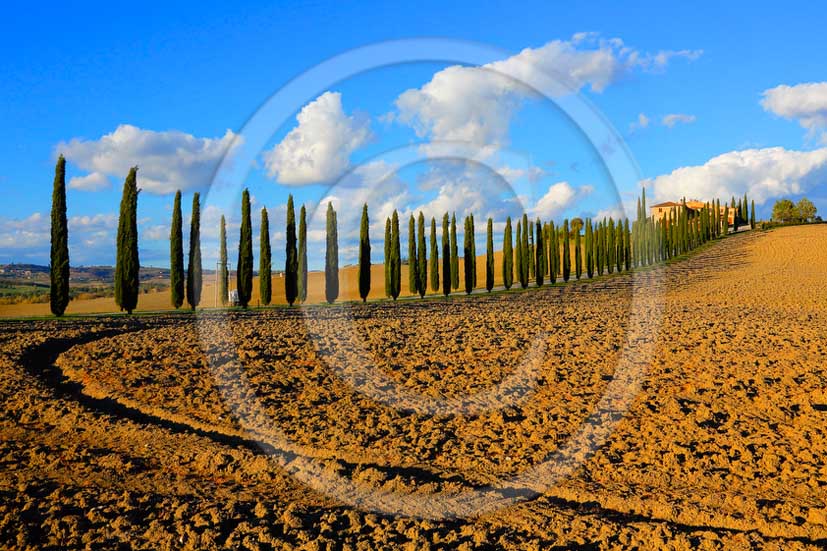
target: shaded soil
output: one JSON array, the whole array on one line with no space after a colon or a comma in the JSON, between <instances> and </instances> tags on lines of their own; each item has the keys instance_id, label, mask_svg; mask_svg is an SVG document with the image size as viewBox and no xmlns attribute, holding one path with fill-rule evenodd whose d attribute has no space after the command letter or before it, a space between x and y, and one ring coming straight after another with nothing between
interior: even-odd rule
<instances>
[{"instance_id":1,"label":"shaded soil","mask_svg":"<svg viewBox=\"0 0 827 551\"><path fill-rule=\"evenodd\" d=\"M96 549L441 549L819 549L827 546L827 372L822 365L827 352L827 231L818 225L734 236L682 261L643 273L511 294L456 299L231 313L226 316L165 316L6 323L0 327L0 392L4 405L0 425L0 544L3 548ZM430 497L478 489L541 464L565 447L587 419L615 416L618 422L605 443L544 492L498 511L458 519L436 520L364 510L305 484L290 474L310 462L371 492ZM595 409L612 381L639 316L649 311L658 321L642 339L652 341L652 355L637 360L646 369L627 414ZM478 408L486 396L498 409ZM486 395L499 384L506 386L502 394ZM644 284L647 292L634 294L634 284ZM273 442L287 441L272 457Z\"/></svg>"}]
</instances>

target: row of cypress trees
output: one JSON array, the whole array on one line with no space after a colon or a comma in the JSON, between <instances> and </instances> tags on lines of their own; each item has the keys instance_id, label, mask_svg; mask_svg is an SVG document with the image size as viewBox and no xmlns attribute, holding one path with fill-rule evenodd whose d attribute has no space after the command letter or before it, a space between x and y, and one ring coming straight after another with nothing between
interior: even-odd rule
<instances>
[{"instance_id":1,"label":"row of cypress trees","mask_svg":"<svg viewBox=\"0 0 827 551\"><path fill-rule=\"evenodd\" d=\"M515 271L520 287L527 288L532 278L538 287L548 281L580 279L584 272L587 278L656 264L688 252L712 239L727 235L730 209L734 209L734 231L740 223L755 226L755 204L746 196L721 207L720 200L707 203L698 211L687 208L684 202L659 219L647 215L645 189L638 203L637 220L630 226L629 219L575 220L576 225L565 220L559 230L553 222L529 221L526 213L517 221L516 240L512 240L512 219L507 218L503 235L502 281L506 289L513 287ZM193 310L201 302L202 268L200 241L200 195L193 194L187 270L184 270L181 191L174 197L170 242L171 302L176 309L186 301ZM115 299L121 310L131 313L138 306L139 270L137 219L137 167L132 167L125 179L119 213L115 275ZM53 314L62 316L69 301L69 264L65 185L65 159L61 155L57 161L52 199L51 274L50 304ZM427 255L425 216L420 212L417 218L410 216L408 238L409 292L424 297L430 284L432 292L440 289L439 253L435 218L430 219L430 259ZM287 204L285 278L285 297L290 305L307 299L307 246L306 209L302 205L297 232L292 194ZM253 256L249 190L242 193L241 218L236 281L240 305L247 307L252 296ZM396 301L401 291L401 268L399 216L395 210L385 223L385 294ZM459 260L455 213L442 216L442 291L446 296L459 287ZM326 218L325 299L332 303L339 297L337 216L332 204L328 204ZM259 266L261 304L268 305L272 301L270 232L268 211L261 209ZM371 288L369 222L367 203L362 208L359 247L359 295L365 301ZM464 290L470 294L477 286L474 216L470 214L464 219ZM222 304L227 302L229 282L226 225L223 215L220 223L219 288ZM486 232L485 289L491 292L494 282L493 220L488 218Z\"/></svg>"}]
</instances>

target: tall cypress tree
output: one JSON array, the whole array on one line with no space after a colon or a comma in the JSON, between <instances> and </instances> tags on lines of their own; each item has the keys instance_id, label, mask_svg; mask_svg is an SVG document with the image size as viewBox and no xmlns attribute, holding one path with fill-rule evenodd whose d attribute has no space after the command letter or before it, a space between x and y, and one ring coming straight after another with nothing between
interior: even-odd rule
<instances>
[{"instance_id":1,"label":"tall cypress tree","mask_svg":"<svg viewBox=\"0 0 827 551\"><path fill-rule=\"evenodd\" d=\"M754 229L756 224L755 205L754 200L752 200L751 203L750 221L750 225L751 229Z\"/></svg>"},{"instance_id":2,"label":"tall cypress tree","mask_svg":"<svg viewBox=\"0 0 827 551\"><path fill-rule=\"evenodd\" d=\"M294 203L292 194L288 195L286 221L286 247L284 276L285 282L285 297L288 304L292 307L298 296L298 258L295 214ZM241 265L240 262L237 268L237 278L241 282ZM241 294L241 287L239 284L239 297ZM239 250L239 261L241 258L241 250Z\"/></svg>"},{"instance_id":3,"label":"tall cypress tree","mask_svg":"<svg viewBox=\"0 0 827 551\"><path fill-rule=\"evenodd\" d=\"M297 271L296 281L297 295L297 300L303 304L307 298L308 269L307 252L306 206L302 205L300 212L300 217L298 233L298 248Z\"/></svg>"},{"instance_id":4,"label":"tall cypress tree","mask_svg":"<svg viewBox=\"0 0 827 551\"><path fill-rule=\"evenodd\" d=\"M189 247L189 256L187 273L186 288L187 301L193 311L200 304L203 282L201 252L200 247L200 194L196 192L193 197Z\"/></svg>"},{"instance_id":5,"label":"tall cypress tree","mask_svg":"<svg viewBox=\"0 0 827 551\"><path fill-rule=\"evenodd\" d=\"M576 279L580 280L582 273L582 262L581 241L581 237L579 227L575 233L575 271Z\"/></svg>"},{"instance_id":6,"label":"tall cypress tree","mask_svg":"<svg viewBox=\"0 0 827 551\"><path fill-rule=\"evenodd\" d=\"M427 292L428 282L427 272L428 266L427 252L425 234L425 222L423 213L420 211L417 221L417 263L418 261L417 272L418 280L417 289L422 299Z\"/></svg>"},{"instance_id":7,"label":"tall cypress tree","mask_svg":"<svg viewBox=\"0 0 827 551\"><path fill-rule=\"evenodd\" d=\"M325 295L328 303L333 303L338 298L339 290L338 240L337 215L332 206L332 202L329 201L326 216L326 245L325 268Z\"/></svg>"},{"instance_id":8,"label":"tall cypress tree","mask_svg":"<svg viewBox=\"0 0 827 551\"><path fill-rule=\"evenodd\" d=\"M531 228L528 222L527 214L524 213L522 219L521 259L522 263L521 274L521 287L525 289L528 286L530 274L529 270L530 262L529 242L528 237L531 232Z\"/></svg>"},{"instance_id":9,"label":"tall cypress tree","mask_svg":"<svg viewBox=\"0 0 827 551\"><path fill-rule=\"evenodd\" d=\"M446 296L450 295L452 278L451 263L449 228L449 222L448 215L446 212L443 217L442 230L442 284L443 294Z\"/></svg>"},{"instance_id":10,"label":"tall cypress tree","mask_svg":"<svg viewBox=\"0 0 827 551\"><path fill-rule=\"evenodd\" d=\"M359 259L359 274L358 272L360 298L365 302L370 290L371 282L371 262L370 257L371 249L369 235L369 227L368 206L366 202L363 206L360 224Z\"/></svg>"},{"instance_id":11,"label":"tall cypress tree","mask_svg":"<svg viewBox=\"0 0 827 551\"><path fill-rule=\"evenodd\" d=\"M535 277L535 257L534 234L534 224L530 223L527 226L529 230L527 233L528 237L528 252L527 256L528 260L528 268L529 280Z\"/></svg>"},{"instance_id":12,"label":"tall cypress tree","mask_svg":"<svg viewBox=\"0 0 827 551\"><path fill-rule=\"evenodd\" d=\"M220 222L220 227L219 240L220 244L219 259L219 284L218 292L220 296L220 303L225 306L228 302L229 278L228 261L226 231L226 225L225 218L222 214Z\"/></svg>"},{"instance_id":13,"label":"tall cypress tree","mask_svg":"<svg viewBox=\"0 0 827 551\"><path fill-rule=\"evenodd\" d=\"M739 223L741 215L739 210L736 206L734 196L732 200L733 220L733 232L737 232L739 227Z\"/></svg>"},{"instance_id":14,"label":"tall cypress tree","mask_svg":"<svg viewBox=\"0 0 827 551\"><path fill-rule=\"evenodd\" d=\"M628 272L632 267L631 246L631 234L628 216L624 221L624 260L625 268Z\"/></svg>"},{"instance_id":15,"label":"tall cypress tree","mask_svg":"<svg viewBox=\"0 0 827 551\"><path fill-rule=\"evenodd\" d=\"M599 276L603 276L605 262L604 251L604 244L605 234L603 221L599 221L597 225L597 231L595 241L595 249L596 269Z\"/></svg>"},{"instance_id":16,"label":"tall cypress tree","mask_svg":"<svg viewBox=\"0 0 827 551\"><path fill-rule=\"evenodd\" d=\"M566 218L563 225L563 235L562 268L562 274L564 282L568 282L570 278L571 264L570 237L569 222Z\"/></svg>"},{"instance_id":17,"label":"tall cypress tree","mask_svg":"<svg viewBox=\"0 0 827 551\"><path fill-rule=\"evenodd\" d=\"M114 289L116 302L120 308L130 314L136 308L139 290L139 264L137 218L137 201L139 192L137 188L137 167L132 167L129 172L124 184L120 207L118 231Z\"/></svg>"},{"instance_id":18,"label":"tall cypress tree","mask_svg":"<svg viewBox=\"0 0 827 551\"><path fill-rule=\"evenodd\" d=\"M516 273L518 281L522 284L524 278L523 273L523 268L524 264L522 258L522 223L520 219L518 219L516 230L516 239L515 243L516 251L515 258L516 268Z\"/></svg>"},{"instance_id":19,"label":"tall cypress tree","mask_svg":"<svg viewBox=\"0 0 827 551\"><path fill-rule=\"evenodd\" d=\"M591 219L587 219L585 227L585 240L586 272L589 279L593 278L594 270L592 243L593 235Z\"/></svg>"},{"instance_id":20,"label":"tall cypress tree","mask_svg":"<svg viewBox=\"0 0 827 551\"><path fill-rule=\"evenodd\" d=\"M512 227L512 222L510 216L508 216L506 222L503 240L503 282L505 289L510 289L513 284L513 264Z\"/></svg>"},{"instance_id":21,"label":"tall cypress tree","mask_svg":"<svg viewBox=\"0 0 827 551\"><path fill-rule=\"evenodd\" d=\"M486 289L489 293L494 285L494 257L493 234L493 220L489 217L487 221L486 244Z\"/></svg>"},{"instance_id":22,"label":"tall cypress tree","mask_svg":"<svg viewBox=\"0 0 827 551\"><path fill-rule=\"evenodd\" d=\"M269 220L266 208L262 208L261 212L260 235L260 259L259 274L260 300L264 306L269 305L272 299L272 286L271 251L269 231Z\"/></svg>"},{"instance_id":23,"label":"tall cypress tree","mask_svg":"<svg viewBox=\"0 0 827 551\"><path fill-rule=\"evenodd\" d=\"M409 279L408 283L409 287L409 293L413 295L418 292L419 277L418 274L418 266L416 244L415 221L414 217L411 213L409 220L408 245L408 251Z\"/></svg>"},{"instance_id":24,"label":"tall cypress tree","mask_svg":"<svg viewBox=\"0 0 827 551\"><path fill-rule=\"evenodd\" d=\"M177 309L181 307L184 300L185 290L183 248L182 225L181 192L179 189L175 195L173 208L172 221L170 233L170 269L171 301L173 306Z\"/></svg>"},{"instance_id":25,"label":"tall cypress tree","mask_svg":"<svg viewBox=\"0 0 827 551\"><path fill-rule=\"evenodd\" d=\"M458 248L456 232L456 221L455 212L451 216L450 242L451 250L451 283L452 289L459 289L459 272L458 268L459 264L458 257Z\"/></svg>"},{"instance_id":26,"label":"tall cypress tree","mask_svg":"<svg viewBox=\"0 0 827 551\"><path fill-rule=\"evenodd\" d=\"M464 273L465 288L466 294L470 294L474 288L473 281L473 248L472 250L473 232L470 216L466 216L464 223L464 247L463 249Z\"/></svg>"},{"instance_id":27,"label":"tall cypress tree","mask_svg":"<svg viewBox=\"0 0 827 551\"><path fill-rule=\"evenodd\" d=\"M615 257L617 271L621 272L623 268L625 254L624 247L624 241L622 224L620 220L617 221L615 232L615 244L616 250Z\"/></svg>"},{"instance_id":28,"label":"tall cypress tree","mask_svg":"<svg viewBox=\"0 0 827 551\"><path fill-rule=\"evenodd\" d=\"M252 297L253 266L252 231L250 207L250 197L248 189L244 189L242 196L242 208L237 267L237 288L240 305L246 309ZM295 299L295 276L292 278L292 297L288 294L288 303ZM292 222L293 230L293 251L295 251L295 217L287 223ZM292 273L295 274L295 255L292 260ZM288 202L288 208L292 211L292 196ZM288 281L284 282L287 286Z\"/></svg>"},{"instance_id":29,"label":"tall cypress tree","mask_svg":"<svg viewBox=\"0 0 827 551\"><path fill-rule=\"evenodd\" d=\"M439 253L437 241L436 225L435 218L432 216L430 230L430 247L431 255L429 260L430 264L430 285L433 292L438 292L440 287L439 272Z\"/></svg>"},{"instance_id":30,"label":"tall cypress tree","mask_svg":"<svg viewBox=\"0 0 827 551\"><path fill-rule=\"evenodd\" d=\"M401 290L401 256L400 237L398 213L395 209L392 216L391 231L391 246L390 255L391 259L390 266L390 290L391 296L395 301L398 297Z\"/></svg>"},{"instance_id":31,"label":"tall cypress tree","mask_svg":"<svg viewBox=\"0 0 827 551\"><path fill-rule=\"evenodd\" d=\"M473 212L470 215L470 226L472 238L471 242L472 260L472 279L474 288L478 287L477 286L476 257L475 227Z\"/></svg>"},{"instance_id":32,"label":"tall cypress tree","mask_svg":"<svg viewBox=\"0 0 827 551\"><path fill-rule=\"evenodd\" d=\"M725 206L723 215L722 226L722 235L727 236L729 231L728 227L729 211L729 207Z\"/></svg>"},{"instance_id":33,"label":"tall cypress tree","mask_svg":"<svg viewBox=\"0 0 827 551\"><path fill-rule=\"evenodd\" d=\"M535 277L538 288L542 286L544 282L545 270L546 265L545 256L545 247L543 237L543 230L542 223L538 217L535 223L535 264Z\"/></svg>"},{"instance_id":34,"label":"tall cypress tree","mask_svg":"<svg viewBox=\"0 0 827 551\"><path fill-rule=\"evenodd\" d=\"M615 245L615 230L613 218L609 217L609 223L606 234L607 241L606 242L606 252L607 270L610 275L614 272L614 268L616 252Z\"/></svg>"},{"instance_id":35,"label":"tall cypress tree","mask_svg":"<svg viewBox=\"0 0 827 551\"><path fill-rule=\"evenodd\" d=\"M556 282L559 271L559 258L560 260L558 232L552 220L549 224L549 279L551 284L555 284Z\"/></svg>"},{"instance_id":36,"label":"tall cypress tree","mask_svg":"<svg viewBox=\"0 0 827 551\"><path fill-rule=\"evenodd\" d=\"M70 299L69 292L69 277L70 273L69 264L67 211L65 184L65 158L60 154L56 164L53 188L51 216L50 286L50 307L53 314L59 317L63 315Z\"/></svg>"},{"instance_id":37,"label":"tall cypress tree","mask_svg":"<svg viewBox=\"0 0 827 551\"><path fill-rule=\"evenodd\" d=\"M386 218L384 242L384 260L383 258L384 269L385 297L391 297L391 218Z\"/></svg>"}]
</instances>

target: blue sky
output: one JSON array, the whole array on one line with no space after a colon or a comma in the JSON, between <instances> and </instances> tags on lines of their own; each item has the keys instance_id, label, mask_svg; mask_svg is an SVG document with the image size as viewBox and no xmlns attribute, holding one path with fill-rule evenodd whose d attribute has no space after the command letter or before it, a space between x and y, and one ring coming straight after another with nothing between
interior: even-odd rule
<instances>
[{"instance_id":1,"label":"blue sky","mask_svg":"<svg viewBox=\"0 0 827 551\"><path fill-rule=\"evenodd\" d=\"M824 63L826 7L815 4L738 2L664 6L663 2L635 3L630 7L608 2L446 3L421 1L406 7L366 2L354 7L332 2L252 3L235 12L224 3L155 3L127 8L91 2L79 7L48 3L34 13L11 5L0 25L0 115L5 129L0 150L0 262L48 262L48 215L55 156L62 151L68 158L70 235L72 264L109 264L113 262L117 206L126 167L137 163L139 170L142 264L165 266L173 189L184 188L185 218L194 190L204 193L204 255L207 266L216 257L217 216L228 216L231 255L237 240L237 207L207 191L214 170L225 154L232 156L245 123L280 88L317 64L356 47L405 38L439 37L480 42L501 52L486 60L504 69L526 59L540 70L558 71L602 115L626 143L651 197L666 199L751 194L765 216L775 198L808 196L827 214L827 141L827 88ZM492 215L498 223L524 209L542 219L615 214L638 193L640 182L614 182L599 159L604 144L591 144L554 104L566 94L538 99L495 71L459 70L447 60L387 66L360 74L307 94L303 120L267 121L273 134L253 166L242 169L258 209L269 208L276 263L281 262L281 236L287 193L311 208L332 199L340 213L343 263L356 257L351 239L362 200L371 204L374 251L381 252L382 224L392 208L439 217L443 210L474 211L478 221ZM311 267L321 255L320 225L311 224Z\"/></svg>"}]
</instances>

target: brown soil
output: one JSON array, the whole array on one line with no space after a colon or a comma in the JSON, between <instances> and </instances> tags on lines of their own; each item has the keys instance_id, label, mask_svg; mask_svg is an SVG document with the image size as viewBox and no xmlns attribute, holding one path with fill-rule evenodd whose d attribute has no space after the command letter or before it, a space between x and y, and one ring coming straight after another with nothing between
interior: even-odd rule
<instances>
[{"instance_id":1,"label":"brown soil","mask_svg":"<svg viewBox=\"0 0 827 551\"><path fill-rule=\"evenodd\" d=\"M822 367L827 348L827 226L789 228L728 238L687 259L635 277L664 293L632 298L633 277L626 275L520 293L453 299L230 313L225 317L168 315L6 323L0 327L0 390L5 404L0 422L0 546L15 549L218 549L556 549L820 549L827 545L827 377ZM464 492L525 471L560 451L589 417L614 376L629 335L632 305L663 316L639 391L626 414L600 412L619 419L606 443L545 492L496 512L445 520L368 512L299 482L291 473L311 462L372 492L431 497ZM467 405L464 396L489 390L528 364L538 380L498 398L505 406L494 411L428 414L427 404ZM282 434L290 444L272 459L264 443ZM392 403L403 392L417 400Z\"/></svg>"}]
</instances>

